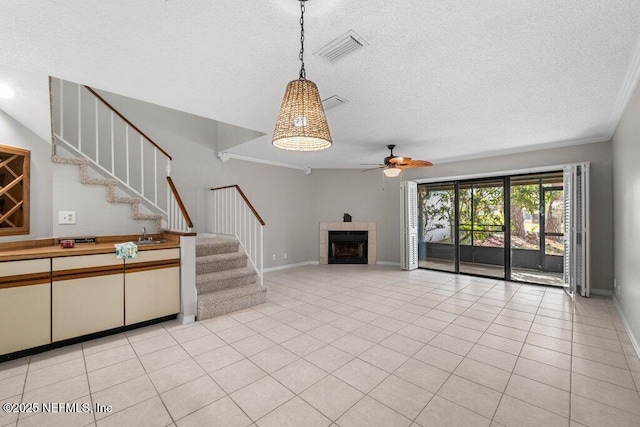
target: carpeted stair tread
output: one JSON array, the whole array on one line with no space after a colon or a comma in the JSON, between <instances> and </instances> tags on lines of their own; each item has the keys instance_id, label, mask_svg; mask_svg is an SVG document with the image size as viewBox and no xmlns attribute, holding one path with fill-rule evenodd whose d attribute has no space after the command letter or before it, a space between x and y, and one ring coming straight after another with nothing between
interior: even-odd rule
<instances>
[{"instance_id":1,"label":"carpeted stair tread","mask_svg":"<svg viewBox=\"0 0 640 427\"><path fill-rule=\"evenodd\" d=\"M213 299L218 302L224 301L240 297L247 295L262 292L264 292L269 288L256 284L247 285L218 291L214 293L210 293L201 295L198 299L201 301L205 301L208 299Z\"/></svg>"},{"instance_id":2,"label":"carpeted stair tread","mask_svg":"<svg viewBox=\"0 0 640 427\"><path fill-rule=\"evenodd\" d=\"M236 279L245 276L251 275L255 275L256 273L254 269L250 267L244 267L240 268L226 270L205 274L201 274L197 275L196 280L196 284L203 282L213 281L217 281L229 279Z\"/></svg>"},{"instance_id":3,"label":"carpeted stair tread","mask_svg":"<svg viewBox=\"0 0 640 427\"><path fill-rule=\"evenodd\" d=\"M196 242L196 256L198 257L228 253L238 252L239 248L239 244L237 240L224 239L208 237L199 239Z\"/></svg>"},{"instance_id":4,"label":"carpeted stair tread","mask_svg":"<svg viewBox=\"0 0 640 427\"><path fill-rule=\"evenodd\" d=\"M242 251L238 251L236 252L219 254L196 257L196 274L200 275L226 270L247 267L247 255Z\"/></svg>"},{"instance_id":5,"label":"carpeted stair tread","mask_svg":"<svg viewBox=\"0 0 640 427\"><path fill-rule=\"evenodd\" d=\"M230 237L225 237L210 235L204 234L206 235L198 235L196 238L196 245L201 244L207 244L226 243L233 242L238 243L237 239Z\"/></svg>"},{"instance_id":6,"label":"carpeted stair tread","mask_svg":"<svg viewBox=\"0 0 640 427\"><path fill-rule=\"evenodd\" d=\"M250 284L256 283L257 279L257 275L254 269L249 267L240 268L220 271L206 274L196 274L196 288L199 295L206 293L216 292L224 289L242 286Z\"/></svg>"},{"instance_id":7,"label":"carpeted stair tread","mask_svg":"<svg viewBox=\"0 0 640 427\"><path fill-rule=\"evenodd\" d=\"M261 285L255 269L250 266L247 256L237 239L215 235L208 235L196 237L196 279L197 301L197 319L206 319L261 304L266 301L267 288Z\"/></svg>"},{"instance_id":8,"label":"carpeted stair tread","mask_svg":"<svg viewBox=\"0 0 640 427\"><path fill-rule=\"evenodd\" d=\"M249 285L227 289L198 296L197 306L198 320L206 319L231 312L240 310L266 302L266 295L268 288L257 284Z\"/></svg>"}]
</instances>

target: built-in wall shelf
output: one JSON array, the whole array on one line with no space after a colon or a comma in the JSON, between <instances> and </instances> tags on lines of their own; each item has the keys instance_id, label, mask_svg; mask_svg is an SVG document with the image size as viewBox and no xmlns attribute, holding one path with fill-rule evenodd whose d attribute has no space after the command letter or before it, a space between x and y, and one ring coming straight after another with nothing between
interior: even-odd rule
<instances>
[{"instance_id":1,"label":"built-in wall shelf","mask_svg":"<svg viewBox=\"0 0 640 427\"><path fill-rule=\"evenodd\" d=\"M30 151L8 146L0 145L0 236L4 236L25 234L29 234L29 191L30 183L29 179L30 163Z\"/></svg>"}]
</instances>

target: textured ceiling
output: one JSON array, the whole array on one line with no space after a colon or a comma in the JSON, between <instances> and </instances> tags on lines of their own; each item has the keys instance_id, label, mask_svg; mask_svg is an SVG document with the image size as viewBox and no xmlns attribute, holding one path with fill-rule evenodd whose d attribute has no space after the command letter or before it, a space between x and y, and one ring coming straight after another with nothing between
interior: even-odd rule
<instances>
[{"instance_id":1,"label":"textured ceiling","mask_svg":"<svg viewBox=\"0 0 640 427\"><path fill-rule=\"evenodd\" d=\"M3 1L0 6L0 81L14 86L19 96L11 101L0 100L0 108L48 140L49 136L47 78L48 74L148 102L266 133L263 137L229 149L233 154L305 167L358 167L359 163L376 163L387 154L386 145L395 142L397 154L439 162L609 139L640 72L640 2L636 0L520 0L468 1L309 0L306 15L306 76L317 83L323 98L338 94L351 102L327 113L335 146L321 153L286 153L271 146L270 139L285 85L298 75L298 1L145 0L129 1ZM333 65L310 55L351 28L368 42L367 47Z\"/></svg>"}]
</instances>

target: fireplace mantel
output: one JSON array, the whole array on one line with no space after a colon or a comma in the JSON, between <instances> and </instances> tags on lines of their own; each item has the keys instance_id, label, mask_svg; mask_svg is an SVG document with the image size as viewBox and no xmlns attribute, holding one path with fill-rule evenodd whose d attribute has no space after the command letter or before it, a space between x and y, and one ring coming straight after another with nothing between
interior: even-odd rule
<instances>
[{"instance_id":1,"label":"fireplace mantel","mask_svg":"<svg viewBox=\"0 0 640 427\"><path fill-rule=\"evenodd\" d=\"M377 261L376 238L377 231L376 222L320 222L319 227L319 264L328 264L328 231L346 230L363 231L368 231L368 264L376 264Z\"/></svg>"}]
</instances>

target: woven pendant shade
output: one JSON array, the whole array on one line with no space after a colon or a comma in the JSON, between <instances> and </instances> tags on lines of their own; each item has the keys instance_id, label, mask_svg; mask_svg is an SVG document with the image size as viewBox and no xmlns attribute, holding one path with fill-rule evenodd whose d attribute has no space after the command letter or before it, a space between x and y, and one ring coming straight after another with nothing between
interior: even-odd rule
<instances>
[{"instance_id":1,"label":"woven pendant shade","mask_svg":"<svg viewBox=\"0 0 640 427\"><path fill-rule=\"evenodd\" d=\"M331 147L332 140L317 87L314 82L304 79L290 81L287 86L275 128L272 142L275 147L293 151L319 151Z\"/></svg>"}]
</instances>

